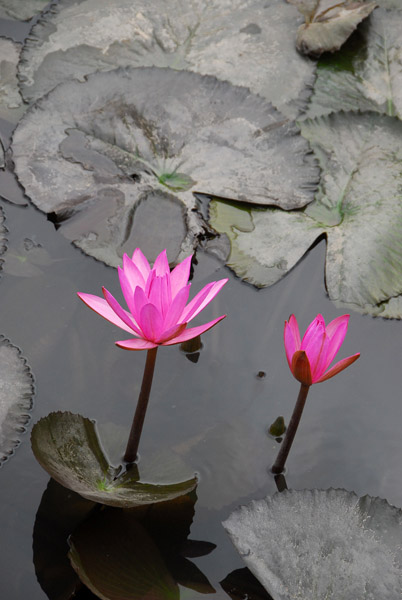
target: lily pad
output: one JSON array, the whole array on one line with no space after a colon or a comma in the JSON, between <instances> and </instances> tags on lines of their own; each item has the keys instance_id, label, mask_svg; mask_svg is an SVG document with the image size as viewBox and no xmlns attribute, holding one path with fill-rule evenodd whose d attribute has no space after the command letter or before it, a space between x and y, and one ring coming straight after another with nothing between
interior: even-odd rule
<instances>
[{"instance_id":1,"label":"lily pad","mask_svg":"<svg viewBox=\"0 0 402 600\"><path fill-rule=\"evenodd\" d=\"M163 466L159 463L159 472L145 472L141 465L142 478L140 478L137 467L122 473L121 468L112 466L104 453L93 421L76 414L65 412L55 412L42 419L33 427L31 441L34 454L40 464L55 480L89 500L111 506L130 508L170 500L187 493L196 487L197 481L196 477L177 483L163 482L164 475Z\"/></svg>"},{"instance_id":2,"label":"lily pad","mask_svg":"<svg viewBox=\"0 0 402 600\"><path fill-rule=\"evenodd\" d=\"M9 274L20 277L32 277L42 275L44 271L39 267L52 265L53 261L46 249L40 244L26 237L20 245L16 248L9 248L7 254L7 259L4 264L3 271Z\"/></svg>"},{"instance_id":3,"label":"lily pad","mask_svg":"<svg viewBox=\"0 0 402 600\"><path fill-rule=\"evenodd\" d=\"M25 111L26 107L23 103L23 101L19 91L17 75L17 67L20 57L21 45L9 39L4 38L0 38L0 118L10 121L16 124Z\"/></svg>"},{"instance_id":4,"label":"lily pad","mask_svg":"<svg viewBox=\"0 0 402 600\"><path fill-rule=\"evenodd\" d=\"M112 4L106 0L62 0L34 26L24 49L20 71L24 98L30 101L41 97L61 82L72 77L82 79L91 72L110 70L119 66L125 67L154 66L189 70L219 78L246 87L270 101L285 114L294 118L307 98L314 78L315 63L300 56L294 48L294 30L301 21L295 9L281 0L194 0L190 3L179 0L135 0L114 0Z\"/></svg>"},{"instance_id":5,"label":"lily pad","mask_svg":"<svg viewBox=\"0 0 402 600\"><path fill-rule=\"evenodd\" d=\"M29 20L36 14L42 11L50 3L49 0L0 0L0 18L20 20Z\"/></svg>"},{"instance_id":6,"label":"lily pad","mask_svg":"<svg viewBox=\"0 0 402 600\"><path fill-rule=\"evenodd\" d=\"M402 562L400 550L402 541L402 510L390 505L384 500L367 496L360 498L352 492L331 489L327 490L288 490L249 504L234 511L223 525L246 564L275 600L323 600L377 599L396 600L402 592Z\"/></svg>"},{"instance_id":7,"label":"lily pad","mask_svg":"<svg viewBox=\"0 0 402 600\"><path fill-rule=\"evenodd\" d=\"M32 373L19 349L13 345L4 336L0 336L0 464L11 456L20 442L20 436L24 431L30 419L30 411L32 407L34 389Z\"/></svg>"},{"instance_id":8,"label":"lily pad","mask_svg":"<svg viewBox=\"0 0 402 600\"><path fill-rule=\"evenodd\" d=\"M367 313L388 316L384 304L402 294L402 246L401 242L402 214L401 191L402 175L400 167L402 152L400 141L402 134L402 124L399 120L374 113L339 113L303 123L303 133L310 141L323 169L322 184L314 202L302 211L285 212L272 209L239 211L235 207L216 202L211 205L211 224L217 231L227 233L231 242L231 252L227 263L241 277L259 287L270 285L287 273L318 238L325 234L327 239L327 253L325 274L327 290L331 299Z\"/></svg>"},{"instance_id":9,"label":"lily pad","mask_svg":"<svg viewBox=\"0 0 402 600\"><path fill-rule=\"evenodd\" d=\"M353 32L359 23L368 17L377 6L376 2L358 2L354 1L338 2L335 0L333 6L322 12L316 11L316 6L314 6L311 21L309 17L305 24L300 26L297 32L296 43L296 47L301 53L313 56L319 56L325 52L334 52L340 48ZM307 6L303 2L303 7Z\"/></svg>"},{"instance_id":10,"label":"lily pad","mask_svg":"<svg viewBox=\"0 0 402 600\"><path fill-rule=\"evenodd\" d=\"M319 169L306 141L294 123L280 115L269 103L245 89L231 86L212 77L154 67L119 70L91 75L85 83L68 82L60 86L31 108L16 129L12 145L17 176L37 208L52 214L66 236L87 253L113 266L120 264L123 252L132 248L134 231L142 230L153 243L154 255L165 247L166 236L172 249L168 257L170 262L178 261L177 248L187 255L194 249L205 225L197 211L194 191L261 204L272 204L286 209L299 208L312 201L319 174ZM162 212L165 220L150 220L151 204ZM154 228L173 232L155 236Z\"/></svg>"},{"instance_id":11,"label":"lily pad","mask_svg":"<svg viewBox=\"0 0 402 600\"><path fill-rule=\"evenodd\" d=\"M402 51L401 32L402 6L399 2L399 11L388 11L381 8L376 9L369 20L362 23L358 36L345 45L337 55L322 57L318 63L317 77L306 116L312 118L341 110L372 110L392 116L396 115L402 118Z\"/></svg>"}]
</instances>

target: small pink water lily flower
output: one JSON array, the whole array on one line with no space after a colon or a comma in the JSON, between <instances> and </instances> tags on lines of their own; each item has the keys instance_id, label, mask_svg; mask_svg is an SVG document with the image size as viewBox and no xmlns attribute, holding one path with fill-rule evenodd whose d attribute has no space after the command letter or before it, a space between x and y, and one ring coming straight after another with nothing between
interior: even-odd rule
<instances>
[{"instance_id":1,"label":"small pink water lily flower","mask_svg":"<svg viewBox=\"0 0 402 600\"><path fill-rule=\"evenodd\" d=\"M360 352L343 359L327 370L341 346L346 334L350 315L344 315L336 318L326 326L323 316L319 314L310 324L301 340L297 321L294 315L290 316L289 321L285 321L284 340L287 360L291 371L295 378L303 384L308 386L317 383L322 382L334 376L343 370L359 358Z\"/></svg>"},{"instance_id":2,"label":"small pink water lily flower","mask_svg":"<svg viewBox=\"0 0 402 600\"><path fill-rule=\"evenodd\" d=\"M191 255L170 271L165 249L158 255L152 269L139 247L134 252L132 258L125 254L123 258L123 267L118 269L121 289L129 311L123 308L107 289L102 287L104 298L84 293L77 293L81 300L101 316L132 335L131 339L115 342L119 347L129 350L148 350L158 346L178 344L200 335L221 321L226 315L221 316L203 325L187 328L188 323L208 305L228 280L226 279L209 283L187 304L191 285L188 281L191 263Z\"/></svg>"}]
</instances>

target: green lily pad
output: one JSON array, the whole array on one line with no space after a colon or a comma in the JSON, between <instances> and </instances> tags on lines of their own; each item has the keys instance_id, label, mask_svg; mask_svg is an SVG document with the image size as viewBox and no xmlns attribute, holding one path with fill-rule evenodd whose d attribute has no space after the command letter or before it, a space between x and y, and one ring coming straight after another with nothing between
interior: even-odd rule
<instances>
[{"instance_id":1,"label":"green lily pad","mask_svg":"<svg viewBox=\"0 0 402 600\"><path fill-rule=\"evenodd\" d=\"M7 120L13 123L17 123L25 111L26 107L23 103L23 101L19 91L17 75L17 67L20 57L21 45L9 39L4 38L0 38L0 118ZM1 6L0 8L0 17L1 15Z\"/></svg>"},{"instance_id":2,"label":"green lily pad","mask_svg":"<svg viewBox=\"0 0 402 600\"><path fill-rule=\"evenodd\" d=\"M399 2L399 11L388 11L381 8L376 9L369 20L362 23L357 36L347 44L335 55L322 57L318 63L317 77L306 116L312 118L341 110L372 110L392 116L396 115L402 118L402 49L401 34L402 4Z\"/></svg>"},{"instance_id":3,"label":"green lily pad","mask_svg":"<svg viewBox=\"0 0 402 600\"><path fill-rule=\"evenodd\" d=\"M323 170L322 181L316 200L302 211L283 212L274 209L238 211L235 206L212 202L210 223L217 231L226 233L232 245L227 264L241 277L259 287L270 285L287 273L319 237L325 234L327 239L327 252L325 272L327 290L331 299L351 308L375 315L388 316L385 305L394 298L402 294L402 247L400 233L402 229L401 173L402 148L400 142L402 134L402 121L374 113L338 113L312 121L304 121L303 133L309 140ZM393 313L395 317L397 303L392 300Z\"/></svg>"},{"instance_id":4,"label":"green lily pad","mask_svg":"<svg viewBox=\"0 0 402 600\"><path fill-rule=\"evenodd\" d=\"M138 244L138 230L153 244L150 260L169 243L168 259L172 263L193 250L206 225L198 212L194 193L198 192L260 204L271 204L285 209L300 208L312 201L319 175L319 169L306 141L294 124L279 113L267 102L249 91L209 77L188 72L154 68L117 70L93 75L84 83L68 82L58 87L29 110L16 129L12 144L16 173L27 194L38 208L53 215L63 233L86 253L115 267L120 264L123 253ZM155 210L144 210L151 203L162 211L153 221L148 217Z\"/></svg>"},{"instance_id":5,"label":"green lily pad","mask_svg":"<svg viewBox=\"0 0 402 600\"><path fill-rule=\"evenodd\" d=\"M377 6L376 2L363 2L349 1L337 3L335 0L333 6L322 12L315 11L315 7L310 21L310 17L305 24L300 26L297 32L296 43L296 47L301 53L313 56L319 56L325 52L334 52L340 48L353 32L359 23L368 17Z\"/></svg>"},{"instance_id":6,"label":"green lily pad","mask_svg":"<svg viewBox=\"0 0 402 600\"><path fill-rule=\"evenodd\" d=\"M40 12L49 4L49 0L0 0L0 18L20 20L28 20Z\"/></svg>"},{"instance_id":7,"label":"green lily pad","mask_svg":"<svg viewBox=\"0 0 402 600\"><path fill-rule=\"evenodd\" d=\"M244 86L272 102L283 113L294 118L309 95L309 89L314 79L315 63L299 55L294 47L294 30L300 22L299 14L282 0L194 0L190 3L179 0L114 0L112 4L106 0L61 0L33 28L24 48L20 71L24 98L30 101L41 97L61 82L71 78L83 79L90 73L128 66L134 67L151 66L190 70L205 75L212 75L236 85Z\"/></svg>"},{"instance_id":8,"label":"green lily pad","mask_svg":"<svg viewBox=\"0 0 402 600\"><path fill-rule=\"evenodd\" d=\"M0 336L0 464L9 458L20 443L20 437L30 420L30 413L32 406L34 390L32 373L19 349L10 343L4 336Z\"/></svg>"},{"instance_id":9,"label":"green lily pad","mask_svg":"<svg viewBox=\"0 0 402 600\"><path fill-rule=\"evenodd\" d=\"M390 505L384 500L367 496L360 498L350 491L330 489L326 490L286 490L236 509L223 524L236 548L249 568L275 600L291 600L298 598L305 600L341 600L379 598L396 600L402 589L402 561L400 551L402 540L402 510Z\"/></svg>"},{"instance_id":10,"label":"green lily pad","mask_svg":"<svg viewBox=\"0 0 402 600\"><path fill-rule=\"evenodd\" d=\"M130 508L170 500L187 493L196 487L197 481L196 477L179 483L162 482L164 477L163 466L159 465L160 472L144 474L140 479L137 468L121 473L121 468L116 468L110 464L103 450L93 421L76 414L65 412L55 412L42 419L33 427L31 439L32 448L36 458L41 465L55 480L89 500L111 506Z\"/></svg>"}]
</instances>

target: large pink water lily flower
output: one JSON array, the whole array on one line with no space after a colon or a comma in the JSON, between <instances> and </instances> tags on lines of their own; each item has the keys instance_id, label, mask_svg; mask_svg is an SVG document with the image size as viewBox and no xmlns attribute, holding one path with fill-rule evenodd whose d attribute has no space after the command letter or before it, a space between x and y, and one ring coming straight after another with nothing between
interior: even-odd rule
<instances>
[{"instance_id":1,"label":"large pink water lily flower","mask_svg":"<svg viewBox=\"0 0 402 600\"><path fill-rule=\"evenodd\" d=\"M344 315L336 318L326 326L323 316L319 314L310 324L301 340L297 321L294 315L290 316L289 321L285 321L284 338L286 356L291 372L297 380L306 385L322 382L334 376L343 370L359 358L360 352L343 359L327 370L341 346L345 337L348 327L349 315Z\"/></svg>"},{"instance_id":2,"label":"large pink water lily flower","mask_svg":"<svg viewBox=\"0 0 402 600\"><path fill-rule=\"evenodd\" d=\"M102 287L104 298L84 293L77 293L81 300L101 316L132 335L131 339L115 342L119 347L129 350L148 350L161 345L171 345L183 342L202 334L223 319L225 314L203 325L187 328L188 323L202 311L218 293L228 280L226 279L209 283L187 304L191 285L188 281L191 263L191 255L170 271L165 249L158 255L152 269L141 251L138 247L134 252L132 258L125 254L123 258L123 267L118 269L121 288L129 311L123 308L107 289Z\"/></svg>"}]
</instances>

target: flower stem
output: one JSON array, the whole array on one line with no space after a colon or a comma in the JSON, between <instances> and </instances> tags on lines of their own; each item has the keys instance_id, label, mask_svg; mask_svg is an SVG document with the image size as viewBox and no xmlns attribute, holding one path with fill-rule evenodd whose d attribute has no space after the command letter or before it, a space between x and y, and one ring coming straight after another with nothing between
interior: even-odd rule
<instances>
[{"instance_id":1,"label":"flower stem","mask_svg":"<svg viewBox=\"0 0 402 600\"><path fill-rule=\"evenodd\" d=\"M302 383L293 413L278 455L274 464L271 470L274 474L278 474L282 473L296 433L302 414L308 393L310 386Z\"/></svg>"},{"instance_id":2,"label":"flower stem","mask_svg":"<svg viewBox=\"0 0 402 600\"><path fill-rule=\"evenodd\" d=\"M136 409L126 449L124 457L124 461L128 463L132 463L136 460L138 448L142 431L150 394L152 383L157 351L158 347L147 350L147 355L141 387Z\"/></svg>"}]
</instances>

